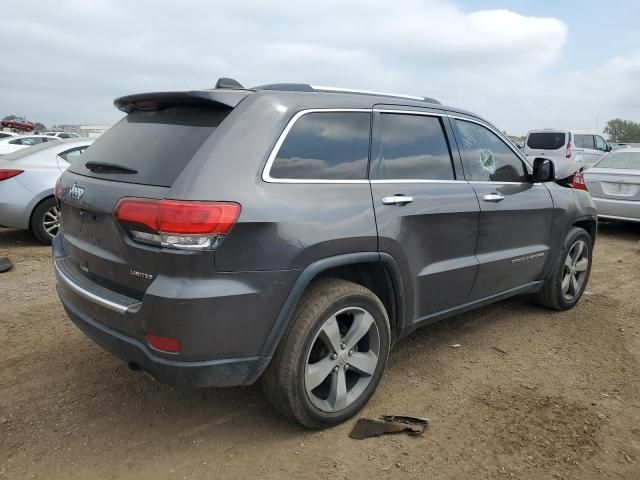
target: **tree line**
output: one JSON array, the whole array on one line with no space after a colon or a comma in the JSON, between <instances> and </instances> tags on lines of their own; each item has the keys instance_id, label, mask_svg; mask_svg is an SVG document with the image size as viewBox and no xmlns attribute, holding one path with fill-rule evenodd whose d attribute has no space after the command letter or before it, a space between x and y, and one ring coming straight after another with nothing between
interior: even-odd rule
<instances>
[{"instance_id":1,"label":"tree line","mask_svg":"<svg viewBox=\"0 0 640 480\"><path fill-rule=\"evenodd\" d=\"M632 121L619 119L614 119L607 122L607 124L603 131L609 137L609 141L616 143L640 143L640 123L636 123Z\"/></svg>"}]
</instances>

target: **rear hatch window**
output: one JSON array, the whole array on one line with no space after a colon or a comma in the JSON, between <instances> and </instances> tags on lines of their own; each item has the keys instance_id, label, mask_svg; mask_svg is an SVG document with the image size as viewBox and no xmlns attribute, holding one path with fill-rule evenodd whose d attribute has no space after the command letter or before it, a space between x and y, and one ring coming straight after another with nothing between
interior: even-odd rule
<instances>
[{"instance_id":1,"label":"rear hatch window","mask_svg":"<svg viewBox=\"0 0 640 480\"><path fill-rule=\"evenodd\" d=\"M176 106L154 111L133 111L101 136L83 155L82 161L72 164L70 171L85 176L122 182L170 187L193 156L229 113L231 109L224 109Z\"/></svg>"},{"instance_id":2,"label":"rear hatch window","mask_svg":"<svg viewBox=\"0 0 640 480\"><path fill-rule=\"evenodd\" d=\"M527 139L527 146L532 149L541 150L556 150L566 145L565 138L566 134L563 132L539 132L537 133L530 133Z\"/></svg>"}]
</instances>

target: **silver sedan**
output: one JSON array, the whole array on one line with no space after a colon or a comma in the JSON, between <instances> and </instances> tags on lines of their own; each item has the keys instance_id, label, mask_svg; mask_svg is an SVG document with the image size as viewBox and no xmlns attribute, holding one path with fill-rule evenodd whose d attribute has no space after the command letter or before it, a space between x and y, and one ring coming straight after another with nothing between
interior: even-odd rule
<instances>
[{"instance_id":1,"label":"silver sedan","mask_svg":"<svg viewBox=\"0 0 640 480\"><path fill-rule=\"evenodd\" d=\"M627 221L640 222L640 148L627 148L614 151L606 155L591 168L584 172L584 179L587 187L596 205L599 217Z\"/></svg>"},{"instance_id":2,"label":"silver sedan","mask_svg":"<svg viewBox=\"0 0 640 480\"><path fill-rule=\"evenodd\" d=\"M32 146L4 156L0 157L0 227L30 229L39 240L45 243L50 243L53 237L57 234L59 226L59 211L53 192L57 180L61 174L94 141L87 139L71 139L69 140L57 140Z\"/></svg>"}]
</instances>

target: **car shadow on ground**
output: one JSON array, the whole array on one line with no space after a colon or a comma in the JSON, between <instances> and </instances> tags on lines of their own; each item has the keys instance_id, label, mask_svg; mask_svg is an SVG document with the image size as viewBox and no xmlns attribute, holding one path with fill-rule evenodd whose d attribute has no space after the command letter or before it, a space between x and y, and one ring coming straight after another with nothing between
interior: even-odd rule
<instances>
[{"instance_id":1,"label":"car shadow on ground","mask_svg":"<svg viewBox=\"0 0 640 480\"><path fill-rule=\"evenodd\" d=\"M66 388L67 402L73 405L77 424L85 424L107 405L117 404L119 408L109 410L108 429L125 437L124 429L131 432L133 437L144 431L151 432L161 428L166 438L188 440L205 437L211 441L222 440L229 435L239 435L250 440L266 433L285 439L306 436L309 432L279 414L266 400L262 394L260 382L246 387L198 389L168 385L157 382L140 372L131 372L126 365L88 342L76 353L74 361L80 363L71 367L68 382L75 386L71 389ZM433 349L448 348L461 337L482 329L501 328L497 323L517 322L520 313L542 308L531 303L528 297L522 296L491 305L423 327L397 343L391 353L387 367L386 376L391 377L390 385L396 383L428 358ZM385 379L377 393L384 397ZM503 314L512 310L514 315ZM361 412L358 417L367 415Z\"/></svg>"},{"instance_id":2,"label":"car shadow on ground","mask_svg":"<svg viewBox=\"0 0 640 480\"><path fill-rule=\"evenodd\" d=\"M0 248L19 245L22 246L41 246L39 247L47 246L37 240L30 231L26 230L7 229L0 227Z\"/></svg>"},{"instance_id":3,"label":"car shadow on ground","mask_svg":"<svg viewBox=\"0 0 640 480\"><path fill-rule=\"evenodd\" d=\"M600 219L598 223L598 230L599 234L608 234L626 240L640 240L640 222L626 222Z\"/></svg>"}]
</instances>

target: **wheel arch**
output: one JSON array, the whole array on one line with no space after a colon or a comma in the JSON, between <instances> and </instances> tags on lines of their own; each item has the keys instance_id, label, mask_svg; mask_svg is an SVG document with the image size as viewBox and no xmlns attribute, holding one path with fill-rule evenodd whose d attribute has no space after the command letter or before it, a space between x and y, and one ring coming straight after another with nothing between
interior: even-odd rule
<instances>
[{"instance_id":1,"label":"wheel arch","mask_svg":"<svg viewBox=\"0 0 640 480\"><path fill-rule=\"evenodd\" d=\"M585 230L589 235L593 244L591 245L595 244L597 233L597 218L591 217L584 217L586 218L579 219L573 222L572 226L581 228Z\"/></svg>"},{"instance_id":2,"label":"wheel arch","mask_svg":"<svg viewBox=\"0 0 640 480\"><path fill-rule=\"evenodd\" d=\"M374 252L361 252L340 255L319 260L309 265L303 270L294 284L278 315L269 335L262 348L261 356L268 358L272 357L289 324L301 297L312 282L320 278L340 278L360 284L373 291L381 300L385 306L390 320L392 335L397 335L405 326L405 290L400 270L395 260L389 254Z\"/></svg>"},{"instance_id":3,"label":"wheel arch","mask_svg":"<svg viewBox=\"0 0 640 480\"><path fill-rule=\"evenodd\" d=\"M55 197L52 190L46 191L35 197L31 202L27 210L29 213L28 223L27 227L30 231L32 228L32 222L35 211L41 203Z\"/></svg>"}]
</instances>

